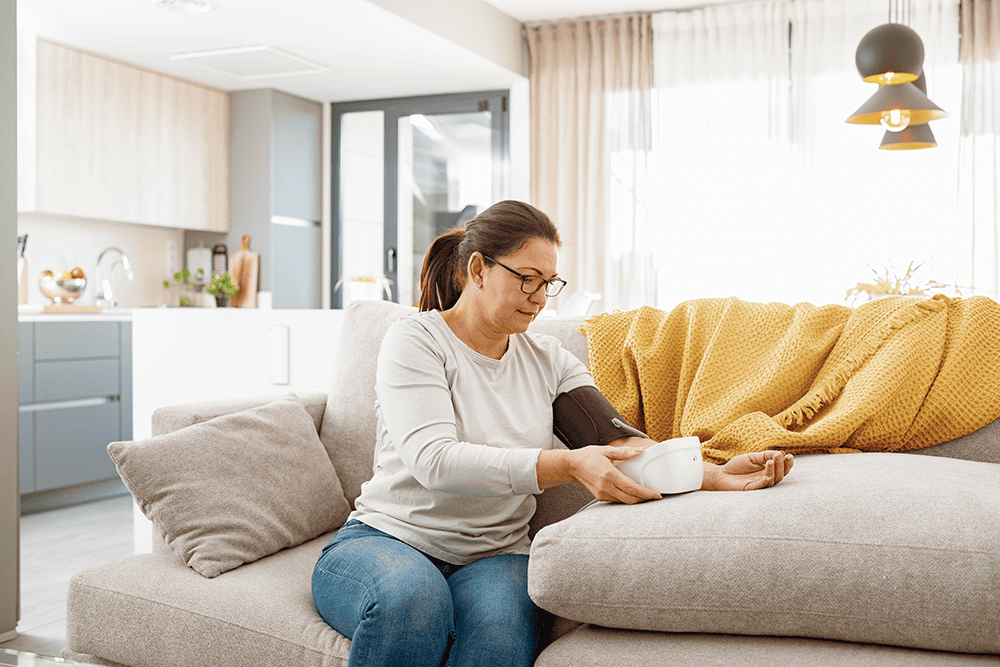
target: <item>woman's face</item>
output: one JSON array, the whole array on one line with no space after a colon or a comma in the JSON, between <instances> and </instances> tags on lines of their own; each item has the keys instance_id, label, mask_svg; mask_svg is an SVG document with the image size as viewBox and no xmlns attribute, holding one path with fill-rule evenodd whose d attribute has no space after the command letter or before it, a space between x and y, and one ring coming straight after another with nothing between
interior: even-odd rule
<instances>
[{"instance_id":1,"label":"woman's face","mask_svg":"<svg viewBox=\"0 0 1000 667\"><path fill-rule=\"evenodd\" d=\"M482 273L482 300L485 305L484 312L489 327L503 333L523 333L547 303L544 286L535 293L528 295L521 290L522 280L509 270L528 276L539 276L547 280L557 278L558 245L546 239L532 238L512 254L492 258L500 263L485 268Z\"/></svg>"}]
</instances>

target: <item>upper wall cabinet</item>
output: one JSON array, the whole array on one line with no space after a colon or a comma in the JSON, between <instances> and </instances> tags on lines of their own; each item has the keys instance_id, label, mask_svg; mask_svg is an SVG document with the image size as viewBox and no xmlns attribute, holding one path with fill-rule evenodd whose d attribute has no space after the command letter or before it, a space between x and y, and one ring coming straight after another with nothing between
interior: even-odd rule
<instances>
[{"instance_id":1,"label":"upper wall cabinet","mask_svg":"<svg viewBox=\"0 0 1000 667\"><path fill-rule=\"evenodd\" d=\"M19 42L18 113L18 211L221 232L228 231L228 126L229 98L226 92L191 83L38 39L21 38Z\"/></svg>"}]
</instances>

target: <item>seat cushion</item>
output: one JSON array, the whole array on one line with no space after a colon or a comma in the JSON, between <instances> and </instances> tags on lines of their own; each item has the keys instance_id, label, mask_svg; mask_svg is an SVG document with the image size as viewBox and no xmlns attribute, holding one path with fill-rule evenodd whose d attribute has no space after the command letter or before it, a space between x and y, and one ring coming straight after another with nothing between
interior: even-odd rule
<instances>
[{"instance_id":1,"label":"seat cushion","mask_svg":"<svg viewBox=\"0 0 1000 667\"><path fill-rule=\"evenodd\" d=\"M81 570L71 578L67 600L67 644L71 653L99 657L133 667L176 667L180 665L252 665L256 667L327 667L347 664L350 642L326 624L315 609L311 593L311 573L323 547L333 537L331 533L209 579L199 575L170 555L143 554Z\"/></svg>"},{"instance_id":2,"label":"seat cushion","mask_svg":"<svg viewBox=\"0 0 1000 667\"><path fill-rule=\"evenodd\" d=\"M972 653L1000 653L1000 547L1000 465L937 457L875 453L799 456L789 477L773 488L752 492L693 492L633 506L593 503L565 521L545 527L534 537L529 568L529 594L543 608L571 620L615 628L686 632L810 637Z\"/></svg>"},{"instance_id":3,"label":"seat cushion","mask_svg":"<svg viewBox=\"0 0 1000 667\"><path fill-rule=\"evenodd\" d=\"M776 665L818 665L824 667L964 667L997 665L996 656L962 654L813 639L785 637L743 637L730 635L655 633L604 628L585 625L548 646L535 662L535 667L662 667L676 665L695 665L699 667L772 667Z\"/></svg>"}]
</instances>

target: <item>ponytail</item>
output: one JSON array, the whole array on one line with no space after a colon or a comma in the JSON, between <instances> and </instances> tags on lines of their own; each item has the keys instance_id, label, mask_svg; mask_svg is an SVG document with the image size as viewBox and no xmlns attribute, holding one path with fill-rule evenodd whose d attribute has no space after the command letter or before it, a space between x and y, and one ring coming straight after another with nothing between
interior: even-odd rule
<instances>
[{"instance_id":1,"label":"ponytail","mask_svg":"<svg viewBox=\"0 0 1000 667\"><path fill-rule=\"evenodd\" d=\"M455 305L461 293L455 261L457 250L464 236L465 228L456 228L437 238L428 250L422 267L419 280L421 293L419 304L419 311L439 310L444 311Z\"/></svg>"}]
</instances>

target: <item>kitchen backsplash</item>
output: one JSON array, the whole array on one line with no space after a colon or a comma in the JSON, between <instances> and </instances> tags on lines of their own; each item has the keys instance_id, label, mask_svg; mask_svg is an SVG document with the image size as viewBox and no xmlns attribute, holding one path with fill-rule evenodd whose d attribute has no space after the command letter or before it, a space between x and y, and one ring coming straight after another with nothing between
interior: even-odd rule
<instances>
[{"instance_id":1,"label":"kitchen backsplash","mask_svg":"<svg viewBox=\"0 0 1000 667\"><path fill-rule=\"evenodd\" d=\"M85 291L76 303L82 305L94 305L97 290L96 273L97 260L102 251L111 246L121 249L128 256L133 272L133 281L128 281L120 264L113 267L118 259L117 253L107 253L102 262L102 277L109 278L119 307L137 307L156 306L168 303L170 296L163 288L162 281L184 266L184 231L180 230L121 223L58 218L33 215L18 215L17 235L29 234L25 254L29 261L28 304L46 305L50 301L39 291L37 277L40 271L80 268L85 272L88 282Z\"/></svg>"}]
</instances>

